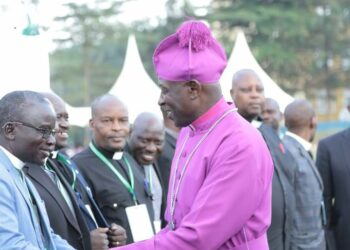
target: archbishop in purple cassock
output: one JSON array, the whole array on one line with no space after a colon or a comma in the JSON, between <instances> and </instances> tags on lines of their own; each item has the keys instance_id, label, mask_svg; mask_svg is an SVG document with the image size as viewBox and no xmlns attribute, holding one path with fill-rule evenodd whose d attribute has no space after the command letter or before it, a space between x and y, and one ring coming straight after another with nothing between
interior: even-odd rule
<instances>
[{"instance_id":1,"label":"archbishop in purple cassock","mask_svg":"<svg viewBox=\"0 0 350 250\"><path fill-rule=\"evenodd\" d=\"M273 172L273 165L269 151L259 132L241 117L233 104L228 104L224 101L219 83L219 79L227 63L223 48L212 36L206 25L197 21L188 21L181 26L176 33L165 38L158 46L154 54L153 61L161 89L159 103L178 127L182 127L177 143L172 165L166 213L165 217L169 225L151 239L135 243L118 249L173 250L218 250L231 249L268 250L268 246L266 232L270 224L271 216L271 183Z\"/></svg>"}]
</instances>

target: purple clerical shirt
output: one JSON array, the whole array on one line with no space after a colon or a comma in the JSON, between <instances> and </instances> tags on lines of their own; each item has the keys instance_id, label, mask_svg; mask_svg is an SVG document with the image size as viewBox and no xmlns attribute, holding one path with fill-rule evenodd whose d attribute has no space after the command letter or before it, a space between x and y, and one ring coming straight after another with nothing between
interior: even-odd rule
<instances>
[{"instance_id":1,"label":"purple clerical shirt","mask_svg":"<svg viewBox=\"0 0 350 250\"><path fill-rule=\"evenodd\" d=\"M118 250L205 250L222 250L226 249L245 250L268 250L266 232L271 220L271 183L273 172L273 164L267 147L259 132L241 117L236 111L230 112L236 106L227 104L222 98L210 109L189 126L181 130L178 140L172 166L168 197L168 205L165 216L168 222L174 218L175 226L174 231L168 226L152 238L148 240L139 242L119 248ZM179 184L173 218L170 211L173 197ZM179 186L180 176L184 165L186 169ZM221 118L223 119L218 124L217 121ZM202 138L207 134L206 140ZM226 116L222 118L226 111Z\"/></svg>"}]
</instances>

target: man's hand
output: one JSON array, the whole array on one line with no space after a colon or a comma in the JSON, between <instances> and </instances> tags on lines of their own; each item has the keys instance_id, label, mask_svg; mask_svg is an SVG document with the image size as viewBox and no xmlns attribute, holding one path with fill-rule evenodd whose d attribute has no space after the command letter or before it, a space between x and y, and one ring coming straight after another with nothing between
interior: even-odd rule
<instances>
[{"instance_id":1,"label":"man's hand","mask_svg":"<svg viewBox=\"0 0 350 250\"><path fill-rule=\"evenodd\" d=\"M108 238L110 245L110 247L116 247L121 246L126 244L126 238L127 240L126 232L124 228L114 223L112 223L108 232Z\"/></svg>"},{"instance_id":2,"label":"man's hand","mask_svg":"<svg viewBox=\"0 0 350 250\"><path fill-rule=\"evenodd\" d=\"M90 232L91 244L92 250L108 250L108 240L107 233L109 229L107 228L98 228Z\"/></svg>"}]
</instances>

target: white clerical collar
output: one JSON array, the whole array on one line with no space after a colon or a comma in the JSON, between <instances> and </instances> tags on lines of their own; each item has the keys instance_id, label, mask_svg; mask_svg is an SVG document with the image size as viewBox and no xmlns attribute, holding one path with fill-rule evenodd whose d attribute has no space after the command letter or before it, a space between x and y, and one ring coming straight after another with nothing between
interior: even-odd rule
<instances>
[{"instance_id":1,"label":"white clerical collar","mask_svg":"<svg viewBox=\"0 0 350 250\"><path fill-rule=\"evenodd\" d=\"M57 155L59 151L57 149L56 151L52 151L51 153L51 157L52 159L56 159L57 157Z\"/></svg>"},{"instance_id":2,"label":"white clerical collar","mask_svg":"<svg viewBox=\"0 0 350 250\"><path fill-rule=\"evenodd\" d=\"M24 167L25 163L23 162L14 155L7 150L7 149L0 145L0 149L2 149L5 154L9 159L13 165L14 165L16 169L20 170Z\"/></svg>"},{"instance_id":3,"label":"white clerical collar","mask_svg":"<svg viewBox=\"0 0 350 250\"><path fill-rule=\"evenodd\" d=\"M311 143L307 141L303 138L289 131L287 131L285 135L287 135L293 138L299 142L303 147L306 151L310 151L312 147L312 144Z\"/></svg>"},{"instance_id":4,"label":"white clerical collar","mask_svg":"<svg viewBox=\"0 0 350 250\"><path fill-rule=\"evenodd\" d=\"M262 122L261 121L253 120L252 119L251 124L252 126L256 128L259 128L262 124Z\"/></svg>"},{"instance_id":5,"label":"white clerical collar","mask_svg":"<svg viewBox=\"0 0 350 250\"><path fill-rule=\"evenodd\" d=\"M119 151L121 152L115 152L112 158L114 160L121 160L123 155L123 151Z\"/></svg>"}]
</instances>

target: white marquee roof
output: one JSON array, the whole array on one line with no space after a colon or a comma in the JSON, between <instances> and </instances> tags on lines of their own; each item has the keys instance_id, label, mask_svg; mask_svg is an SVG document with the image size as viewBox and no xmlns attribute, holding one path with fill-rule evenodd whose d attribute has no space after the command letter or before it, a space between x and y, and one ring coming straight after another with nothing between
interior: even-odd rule
<instances>
[{"instance_id":1,"label":"white marquee roof","mask_svg":"<svg viewBox=\"0 0 350 250\"><path fill-rule=\"evenodd\" d=\"M137 47L136 40L134 35L130 35L128 41L126 56L122 70L114 85L109 92L119 97L128 107L130 122L133 122L137 115L143 112L151 112L157 114L161 117L161 113L158 104L158 100L160 93L160 89L149 76L144 67Z\"/></svg>"}]
</instances>

